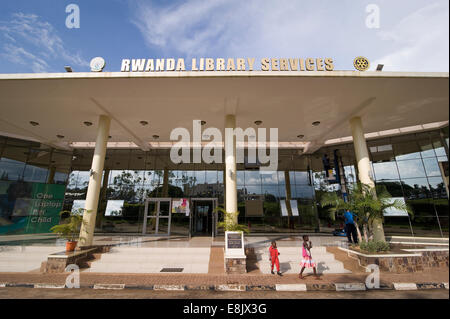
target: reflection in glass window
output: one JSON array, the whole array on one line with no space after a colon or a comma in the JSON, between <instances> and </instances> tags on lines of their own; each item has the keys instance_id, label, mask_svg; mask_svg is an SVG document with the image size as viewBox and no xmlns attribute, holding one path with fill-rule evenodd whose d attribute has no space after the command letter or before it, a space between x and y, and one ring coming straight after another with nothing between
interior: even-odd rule
<instances>
[{"instance_id":1,"label":"reflection in glass window","mask_svg":"<svg viewBox=\"0 0 450 319\"><path fill-rule=\"evenodd\" d=\"M418 145L414 142L410 142L406 143L398 143L394 144L394 152L396 156L396 160L400 161L403 160L412 159L416 159L420 158L420 149Z\"/></svg>"},{"instance_id":2,"label":"reflection in glass window","mask_svg":"<svg viewBox=\"0 0 450 319\"><path fill-rule=\"evenodd\" d=\"M47 178L48 170L46 169L31 165L26 165L24 172L23 180L29 182L36 182L45 183L47 182Z\"/></svg>"},{"instance_id":3,"label":"reflection in glass window","mask_svg":"<svg viewBox=\"0 0 450 319\"><path fill-rule=\"evenodd\" d=\"M422 160L407 160L405 161L398 161L397 163L401 179L408 178L425 177L425 171L423 165Z\"/></svg>"},{"instance_id":4,"label":"reflection in glass window","mask_svg":"<svg viewBox=\"0 0 450 319\"><path fill-rule=\"evenodd\" d=\"M218 180L217 175L217 171L206 171L206 183L211 184L217 184Z\"/></svg>"},{"instance_id":5,"label":"reflection in glass window","mask_svg":"<svg viewBox=\"0 0 450 319\"><path fill-rule=\"evenodd\" d=\"M276 171L274 172L265 172L265 173L260 175L263 185L266 184L278 184L278 175Z\"/></svg>"},{"instance_id":6,"label":"reflection in glass window","mask_svg":"<svg viewBox=\"0 0 450 319\"><path fill-rule=\"evenodd\" d=\"M397 170L397 166L395 162L383 162L381 163L373 163L374 174L377 181L378 180L387 180L385 179L392 180L399 179L398 171Z\"/></svg>"},{"instance_id":7,"label":"reflection in glass window","mask_svg":"<svg viewBox=\"0 0 450 319\"><path fill-rule=\"evenodd\" d=\"M429 177L428 180L432 194L433 199L434 198L438 198L447 199L447 194L444 182L442 178L443 177Z\"/></svg>"},{"instance_id":8,"label":"reflection in glass window","mask_svg":"<svg viewBox=\"0 0 450 319\"><path fill-rule=\"evenodd\" d=\"M108 200L107 203L105 214L105 216L122 216L122 212L124 204L124 200Z\"/></svg>"},{"instance_id":9,"label":"reflection in glass window","mask_svg":"<svg viewBox=\"0 0 450 319\"><path fill-rule=\"evenodd\" d=\"M22 179L25 166L25 162L16 161L11 159L5 158L1 158L0 161L0 179L3 180L17 181Z\"/></svg>"},{"instance_id":10,"label":"reflection in glass window","mask_svg":"<svg viewBox=\"0 0 450 319\"><path fill-rule=\"evenodd\" d=\"M251 185L260 184L261 182L260 173L259 175L259 170L252 171L246 170L245 173L245 185Z\"/></svg>"},{"instance_id":11,"label":"reflection in glass window","mask_svg":"<svg viewBox=\"0 0 450 319\"><path fill-rule=\"evenodd\" d=\"M436 158L424 158L423 161L425 168L427 176L440 176L441 174L439 166Z\"/></svg>"},{"instance_id":12,"label":"reflection in glass window","mask_svg":"<svg viewBox=\"0 0 450 319\"><path fill-rule=\"evenodd\" d=\"M248 195L252 195L254 194L258 195L262 194L261 185L247 185L245 186Z\"/></svg>"},{"instance_id":13,"label":"reflection in glass window","mask_svg":"<svg viewBox=\"0 0 450 319\"><path fill-rule=\"evenodd\" d=\"M304 171L296 171L294 172L295 178L295 184L299 184L308 185L310 184L309 177L309 176L308 172Z\"/></svg>"},{"instance_id":14,"label":"reflection in glass window","mask_svg":"<svg viewBox=\"0 0 450 319\"><path fill-rule=\"evenodd\" d=\"M245 183L244 184L245 179L245 175L244 171L240 170L237 171L236 182L237 184L244 185Z\"/></svg>"},{"instance_id":15,"label":"reflection in glass window","mask_svg":"<svg viewBox=\"0 0 450 319\"><path fill-rule=\"evenodd\" d=\"M268 200L267 197L274 198L276 198L275 199L279 197L279 193L278 186L276 185L263 185L262 188L262 193L266 196L266 200Z\"/></svg>"},{"instance_id":16,"label":"reflection in glass window","mask_svg":"<svg viewBox=\"0 0 450 319\"><path fill-rule=\"evenodd\" d=\"M383 180L381 181L377 181L376 185L382 185L386 187L386 189L392 197L403 197L403 193L402 184L399 180Z\"/></svg>"},{"instance_id":17,"label":"reflection in glass window","mask_svg":"<svg viewBox=\"0 0 450 319\"><path fill-rule=\"evenodd\" d=\"M293 198L311 199L313 198L313 194L312 187L304 185L295 185L295 192L291 195L294 195Z\"/></svg>"},{"instance_id":18,"label":"reflection in glass window","mask_svg":"<svg viewBox=\"0 0 450 319\"><path fill-rule=\"evenodd\" d=\"M431 195L427 179L425 178L416 178L414 179L408 179L402 180L402 184L406 198L410 200L417 199L422 199L429 198L432 196Z\"/></svg>"}]
</instances>

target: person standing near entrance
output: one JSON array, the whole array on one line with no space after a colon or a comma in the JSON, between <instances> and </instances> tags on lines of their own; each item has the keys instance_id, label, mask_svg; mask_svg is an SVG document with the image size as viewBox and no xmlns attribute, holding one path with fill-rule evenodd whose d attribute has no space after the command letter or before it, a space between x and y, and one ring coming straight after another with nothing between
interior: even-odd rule
<instances>
[{"instance_id":1,"label":"person standing near entrance","mask_svg":"<svg viewBox=\"0 0 450 319\"><path fill-rule=\"evenodd\" d=\"M271 245L269 249L269 253L270 257L269 258L271 262L271 274L274 274L273 268L274 270L274 265L276 265L277 270L277 274L280 276L282 276L280 269L279 258L277 257L281 254L278 251L277 246L275 241L272 241Z\"/></svg>"},{"instance_id":2,"label":"person standing near entrance","mask_svg":"<svg viewBox=\"0 0 450 319\"><path fill-rule=\"evenodd\" d=\"M354 223L354 214L348 210L344 213L345 223L345 230L348 240L349 243L352 243L358 244L358 241L356 227ZM352 236L353 238L353 243L352 241Z\"/></svg>"}]
</instances>

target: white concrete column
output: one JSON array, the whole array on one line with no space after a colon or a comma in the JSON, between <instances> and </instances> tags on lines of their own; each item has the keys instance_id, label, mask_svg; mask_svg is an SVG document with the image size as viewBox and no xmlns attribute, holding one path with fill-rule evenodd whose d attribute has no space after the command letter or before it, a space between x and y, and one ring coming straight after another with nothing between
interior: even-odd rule
<instances>
[{"instance_id":1,"label":"white concrete column","mask_svg":"<svg viewBox=\"0 0 450 319\"><path fill-rule=\"evenodd\" d=\"M226 115L225 120L225 163L225 208L227 212L233 213L238 211L237 206L237 195L236 176L237 178L236 169L236 140L234 134L234 130L236 126L236 122L235 115ZM237 223L237 219L235 222Z\"/></svg>"},{"instance_id":2,"label":"white concrete column","mask_svg":"<svg viewBox=\"0 0 450 319\"><path fill-rule=\"evenodd\" d=\"M110 125L110 118L102 114L99 118L96 143L95 148L94 155L92 160L91 171L87 193L85 208L88 212L85 211L83 217L83 223L81 227L79 241L81 246L91 246L93 241L94 231L101 185L107 144Z\"/></svg>"},{"instance_id":3,"label":"white concrete column","mask_svg":"<svg viewBox=\"0 0 450 319\"><path fill-rule=\"evenodd\" d=\"M358 176L361 183L374 187L374 183L371 177L372 175L371 173L370 160L367 146L362 125L361 117L353 117L350 121L356 158L358 169Z\"/></svg>"},{"instance_id":4,"label":"white concrete column","mask_svg":"<svg viewBox=\"0 0 450 319\"><path fill-rule=\"evenodd\" d=\"M350 124L352 132L354 146L356 159L358 168L358 174L359 180L362 184L366 184L372 188L376 187L372 178L369 154L364 134L361 118L359 117L355 117L350 120ZM373 220L372 224L374 236L374 240L385 241L384 231L383 227L382 220L377 218Z\"/></svg>"}]
</instances>

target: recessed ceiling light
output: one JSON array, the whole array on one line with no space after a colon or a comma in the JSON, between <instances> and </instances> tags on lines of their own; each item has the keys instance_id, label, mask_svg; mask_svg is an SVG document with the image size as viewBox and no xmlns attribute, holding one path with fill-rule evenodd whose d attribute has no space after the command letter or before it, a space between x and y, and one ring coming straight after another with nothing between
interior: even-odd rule
<instances>
[{"instance_id":1,"label":"recessed ceiling light","mask_svg":"<svg viewBox=\"0 0 450 319\"><path fill-rule=\"evenodd\" d=\"M312 123L313 126L317 126L320 125L321 122L320 121L316 121Z\"/></svg>"},{"instance_id":2,"label":"recessed ceiling light","mask_svg":"<svg viewBox=\"0 0 450 319\"><path fill-rule=\"evenodd\" d=\"M260 124L261 126L262 122L261 120L258 120L254 122L254 124L259 126Z\"/></svg>"},{"instance_id":3,"label":"recessed ceiling light","mask_svg":"<svg viewBox=\"0 0 450 319\"><path fill-rule=\"evenodd\" d=\"M146 121L140 121L139 123L143 126L149 125L148 124L148 122Z\"/></svg>"},{"instance_id":4,"label":"recessed ceiling light","mask_svg":"<svg viewBox=\"0 0 450 319\"><path fill-rule=\"evenodd\" d=\"M39 124L40 123L33 121L28 122L33 126L38 126Z\"/></svg>"},{"instance_id":5,"label":"recessed ceiling light","mask_svg":"<svg viewBox=\"0 0 450 319\"><path fill-rule=\"evenodd\" d=\"M159 139L159 135L153 135L152 137L155 139Z\"/></svg>"},{"instance_id":6,"label":"recessed ceiling light","mask_svg":"<svg viewBox=\"0 0 450 319\"><path fill-rule=\"evenodd\" d=\"M301 134L296 137L301 139L304 138L304 135Z\"/></svg>"},{"instance_id":7,"label":"recessed ceiling light","mask_svg":"<svg viewBox=\"0 0 450 319\"><path fill-rule=\"evenodd\" d=\"M200 123L202 126L206 124L206 121L202 120L201 119Z\"/></svg>"},{"instance_id":8,"label":"recessed ceiling light","mask_svg":"<svg viewBox=\"0 0 450 319\"><path fill-rule=\"evenodd\" d=\"M92 122L86 121L82 123L87 126L92 126Z\"/></svg>"},{"instance_id":9,"label":"recessed ceiling light","mask_svg":"<svg viewBox=\"0 0 450 319\"><path fill-rule=\"evenodd\" d=\"M62 139L65 137L62 135L56 135L57 138Z\"/></svg>"}]
</instances>

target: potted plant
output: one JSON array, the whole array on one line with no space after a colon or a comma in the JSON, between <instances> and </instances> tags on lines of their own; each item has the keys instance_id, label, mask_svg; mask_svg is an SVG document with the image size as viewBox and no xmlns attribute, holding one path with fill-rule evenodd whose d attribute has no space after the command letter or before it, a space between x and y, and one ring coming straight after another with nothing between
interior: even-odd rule
<instances>
[{"instance_id":1,"label":"potted plant","mask_svg":"<svg viewBox=\"0 0 450 319\"><path fill-rule=\"evenodd\" d=\"M220 222L217 223L217 227L220 228L224 228L224 231L238 231L243 232L247 234L250 232L248 226L240 224L237 223L239 212L227 212L224 208L220 207L216 207L216 211L223 213L224 219L224 221Z\"/></svg>"},{"instance_id":2,"label":"potted plant","mask_svg":"<svg viewBox=\"0 0 450 319\"><path fill-rule=\"evenodd\" d=\"M60 213L61 217L67 222L57 225L53 226L50 230L54 233L58 235L58 237L63 238L67 240L66 245L66 252L70 252L75 250L78 241L76 240L79 235L80 227L83 223L83 212L87 210L81 208L74 212L68 211L63 211Z\"/></svg>"}]
</instances>

